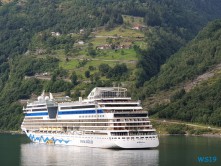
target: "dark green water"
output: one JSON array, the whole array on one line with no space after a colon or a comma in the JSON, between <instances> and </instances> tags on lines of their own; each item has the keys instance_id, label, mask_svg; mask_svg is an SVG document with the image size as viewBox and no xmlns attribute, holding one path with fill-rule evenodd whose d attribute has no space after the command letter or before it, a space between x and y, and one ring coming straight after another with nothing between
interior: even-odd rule
<instances>
[{"instance_id":1,"label":"dark green water","mask_svg":"<svg viewBox=\"0 0 221 166\"><path fill-rule=\"evenodd\" d=\"M40 166L44 165L51 166L69 166L73 165L80 166L98 166L102 165L107 166L145 166L193 166L205 166L209 165L216 166L221 166L221 138L205 137L181 136L160 136L160 144L159 148L152 150L114 150L94 148L67 146L61 146L37 144L30 143L30 141L23 135L0 134L0 166ZM213 162L215 158L208 158L210 163L203 163L198 161L198 156L209 157L216 157L216 161Z\"/></svg>"}]
</instances>

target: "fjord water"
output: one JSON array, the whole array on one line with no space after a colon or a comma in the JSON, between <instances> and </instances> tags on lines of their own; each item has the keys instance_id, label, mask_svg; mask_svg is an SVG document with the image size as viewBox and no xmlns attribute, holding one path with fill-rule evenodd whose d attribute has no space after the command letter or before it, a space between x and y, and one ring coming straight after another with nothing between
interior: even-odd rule
<instances>
[{"instance_id":1,"label":"fjord water","mask_svg":"<svg viewBox=\"0 0 221 166\"><path fill-rule=\"evenodd\" d=\"M69 146L62 146L38 144L31 143L25 135L0 134L0 165L5 166L45 166L43 165L52 166L82 166L98 166L102 165L109 166L147 166L180 166L217 165L221 165L221 138L207 137L179 136L160 136L160 145L157 149L147 150L117 150L93 148ZM216 157L216 161L204 163L198 161L199 156Z\"/></svg>"}]
</instances>

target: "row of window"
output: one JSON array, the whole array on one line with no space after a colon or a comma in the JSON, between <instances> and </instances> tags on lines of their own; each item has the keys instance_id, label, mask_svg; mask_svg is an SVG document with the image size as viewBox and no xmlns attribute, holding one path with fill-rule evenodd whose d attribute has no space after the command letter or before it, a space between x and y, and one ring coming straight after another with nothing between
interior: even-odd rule
<instances>
[{"instance_id":1,"label":"row of window","mask_svg":"<svg viewBox=\"0 0 221 166\"><path fill-rule=\"evenodd\" d=\"M32 109L33 112L40 111L49 111L45 108L41 109Z\"/></svg>"},{"instance_id":2,"label":"row of window","mask_svg":"<svg viewBox=\"0 0 221 166\"><path fill-rule=\"evenodd\" d=\"M145 114L114 114L114 117L147 117L147 113L143 113Z\"/></svg>"},{"instance_id":3,"label":"row of window","mask_svg":"<svg viewBox=\"0 0 221 166\"><path fill-rule=\"evenodd\" d=\"M99 113L103 113L103 111L101 110L96 110L98 111L94 110L86 110L82 111L62 111L58 112L58 115L63 115L78 114L92 114Z\"/></svg>"},{"instance_id":4,"label":"row of window","mask_svg":"<svg viewBox=\"0 0 221 166\"><path fill-rule=\"evenodd\" d=\"M61 110L74 109L80 109L89 108L93 108L91 109L95 108L95 105L88 105L84 106L72 106L66 107L68 106L62 107L60 107Z\"/></svg>"},{"instance_id":5,"label":"row of window","mask_svg":"<svg viewBox=\"0 0 221 166\"><path fill-rule=\"evenodd\" d=\"M135 138L138 139L142 139L146 138L144 139L153 138L157 138L157 136L151 136L149 137L122 137L122 139L125 139L130 140L128 139L134 140ZM120 139L120 137L111 137L111 139Z\"/></svg>"},{"instance_id":6,"label":"row of window","mask_svg":"<svg viewBox=\"0 0 221 166\"><path fill-rule=\"evenodd\" d=\"M103 106L108 107L136 107L140 105L136 104L106 104Z\"/></svg>"},{"instance_id":7,"label":"row of window","mask_svg":"<svg viewBox=\"0 0 221 166\"><path fill-rule=\"evenodd\" d=\"M62 111L58 112L58 115L64 115L79 114L90 114L103 113L103 111L101 110L96 110L98 111L94 110L86 110L84 111ZM26 116L41 116L48 115L48 112L45 112L41 113L26 113Z\"/></svg>"},{"instance_id":8,"label":"row of window","mask_svg":"<svg viewBox=\"0 0 221 166\"><path fill-rule=\"evenodd\" d=\"M85 115L87 116L79 116L79 118L93 118L100 117L104 117L104 115L87 115L89 116Z\"/></svg>"},{"instance_id":9,"label":"row of window","mask_svg":"<svg viewBox=\"0 0 221 166\"><path fill-rule=\"evenodd\" d=\"M44 116L48 115L48 112L45 112L41 113L26 113L26 116Z\"/></svg>"}]
</instances>

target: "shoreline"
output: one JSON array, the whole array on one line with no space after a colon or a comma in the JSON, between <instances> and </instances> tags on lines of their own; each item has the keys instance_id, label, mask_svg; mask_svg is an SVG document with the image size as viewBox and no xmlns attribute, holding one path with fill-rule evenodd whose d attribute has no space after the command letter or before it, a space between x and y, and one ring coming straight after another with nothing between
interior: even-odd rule
<instances>
[{"instance_id":1,"label":"shoreline","mask_svg":"<svg viewBox=\"0 0 221 166\"><path fill-rule=\"evenodd\" d=\"M194 134L158 134L158 136L189 136L204 137L212 137L221 138L221 134L202 134L198 135Z\"/></svg>"},{"instance_id":2,"label":"shoreline","mask_svg":"<svg viewBox=\"0 0 221 166\"><path fill-rule=\"evenodd\" d=\"M24 134L26 134L21 131L20 130L16 131L10 131L0 130L0 134L22 134L20 135Z\"/></svg>"},{"instance_id":3,"label":"shoreline","mask_svg":"<svg viewBox=\"0 0 221 166\"><path fill-rule=\"evenodd\" d=\"M210 133L212 134L202 134L198 135L194 134L156 134L159 136L195 136L200 137L198 136L203 137L212 137L221 138L221 134L214 134ZM0 134L13 134L11 135L15 134L19 134L22 135L26 133L22 133L24 132L17 130L19 131L6 131L0 130Z\"/></svg>"}]
</instances>

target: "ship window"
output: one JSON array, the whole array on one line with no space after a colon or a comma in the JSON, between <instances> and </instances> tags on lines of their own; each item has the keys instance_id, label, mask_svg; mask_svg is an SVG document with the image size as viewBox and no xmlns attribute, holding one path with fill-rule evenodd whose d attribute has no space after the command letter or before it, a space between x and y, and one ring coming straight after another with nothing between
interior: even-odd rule
<instances>
[{"instance_id":1,"label":"ship window","mask_svg":"<svg viewBox=\"0 0 221 166\"><path fill-rule=\"evenodd\" d=\"M143 113L145 114L114 114L114 117L146 117L147 115L147 113Z\"/></svg>"},{"instance_id":2,"label":"ship window","mask_svg":"<svg viewBox=\"0 0 221 166\"><path fill-rule=\"evenodd\" d=\"M33 112L38 111L47 111L47 109L32 109Z\"/></svg>"},{"instance_id":3,"label":"ship window","mask_svg":"<svg viewBox=\"0 0 221 166\"><path fill-rule=\"evenodd\" d=\"M108 107L135 107L139 105L137 104L106 104L103 106Z\"/></svg>"},{"instance_id":4,"label":"ship window","mask_svg":"<svg viewBox=\"0 0 221 166\"><path fill-rule=\"evenodd\" d=\"M59 113L60 115L64 114L62 115L69 114L94 114L97 112L94 110L86 110L82 111L80 110L76 110L74 111L60 111ZM97 111L101 111L103 110L99 110Z\"/></svg>"},{"instance_id":5,"label":"ship window","mask_svg":"<svg viewBox=\"0 0 221 166\"><path fill-rule=\"evenodd\" d=\"M47 105L37 105L34 107L45 107Z\"/></svg>"},{"instance_id":6,"label":"ship window","mask_svg":"<svg viewBox=\"0 0 221 166\"><path fill-rule=\"evenodd\" d=\"M89 108L95 108L95 105L88 105L84 106L74 106L64 107L60 107L61 110L72 109L76 109Z\"/></svg>"}]
</instances>

